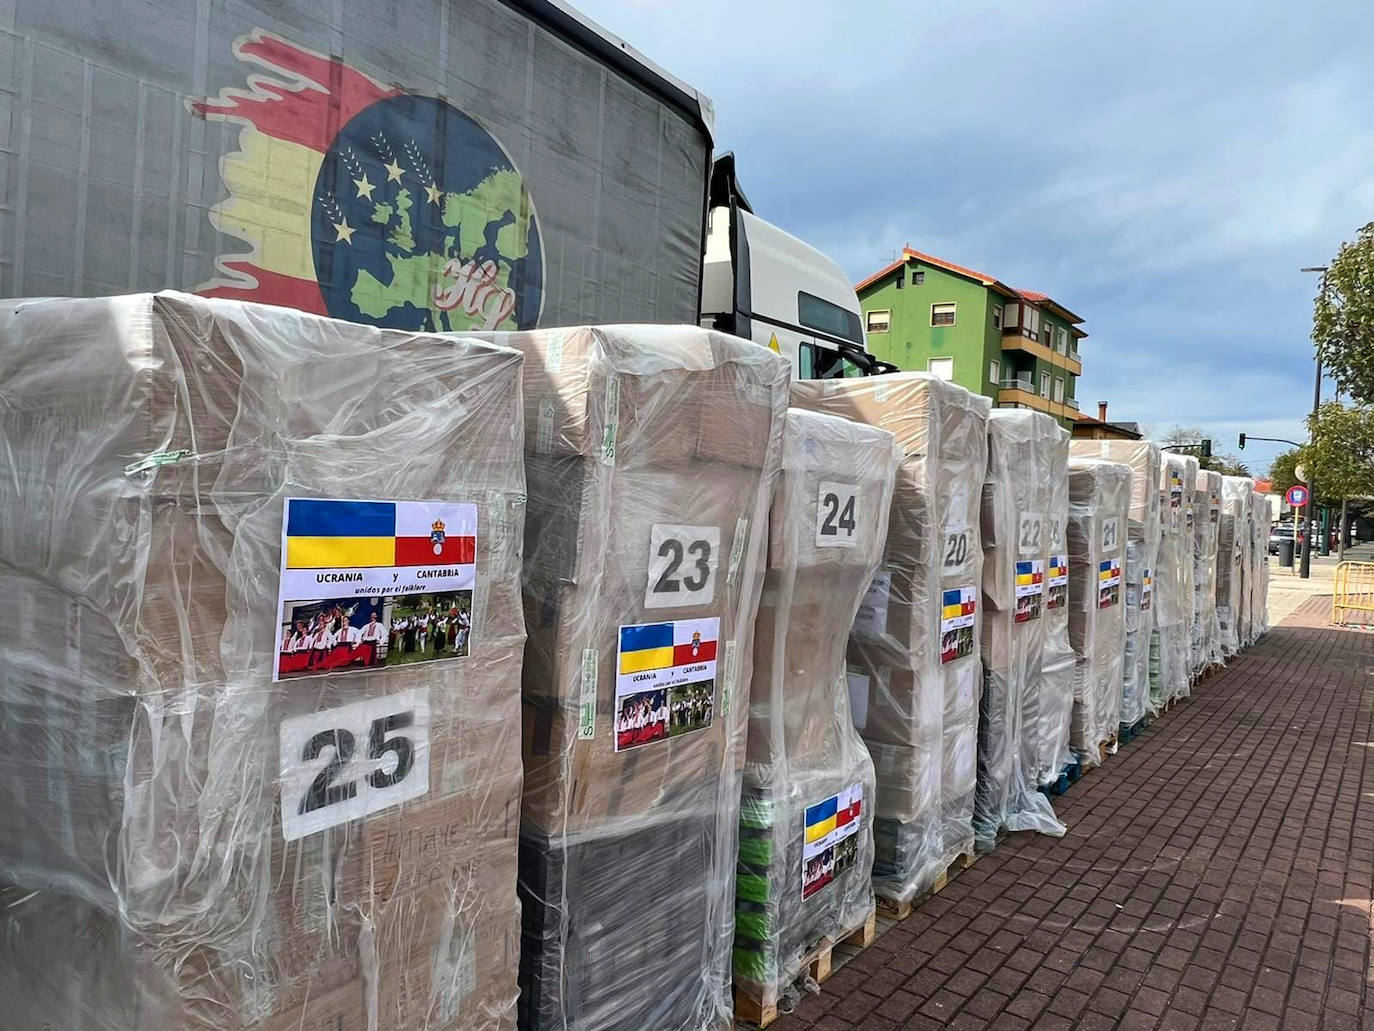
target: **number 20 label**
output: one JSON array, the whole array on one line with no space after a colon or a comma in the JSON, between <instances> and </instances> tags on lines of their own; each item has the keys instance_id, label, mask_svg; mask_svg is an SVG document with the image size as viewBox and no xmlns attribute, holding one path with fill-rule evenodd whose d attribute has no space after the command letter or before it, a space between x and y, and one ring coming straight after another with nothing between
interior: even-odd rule
<instances>
[{"instance_id":1,"label":"number 20 label","mask_svg":"<svg viewBox=\"0 0 1374 1031\"><path fill-rule=\"evenodd\" d=\"M292 841L424 795L428 790L430 714L427 692L414 690L287 718L280 725L280 784L283 839Z\"/></svg>"},{"instance_id":2,"label":"number 20 label","mask_svg":"<svg viewBox=\"0 0 1374 1031\"><path fill-rule=\"evenodd\" d=\"M817 547L855 547L857 543L856 534L857 524L856 517L857 491L855 486L822 481L819 485L815 542Z\"/></svg>"},{"instance_id":3,"label":"number 20 label","mask_svg":"<svg viewBox=\"0 0 1374 1031\"><path fill-rule=\"evenodd\" d=\"M720 531L718 527L671 524L654 524L651 529L645 608L669 608L711 604L714 598L720 549Z\"/></svg>"}]
</instances>

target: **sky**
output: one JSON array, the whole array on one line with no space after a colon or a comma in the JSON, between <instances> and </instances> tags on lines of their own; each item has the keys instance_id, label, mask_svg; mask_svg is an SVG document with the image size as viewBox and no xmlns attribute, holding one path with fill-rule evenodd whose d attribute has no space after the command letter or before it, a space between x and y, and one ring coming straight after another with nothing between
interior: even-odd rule
<instances>
[{"instance_id":1,"label":"sky","mask_svg":"<svg viewBox=\"0 0 1374 1031\"><path fill-rule=\"evenodd\" d=\"M1110 419L1139 421L1161 435L1174 425L1199 426L1220 451L1236 452L1236 433L1303 440L1316 374L1309 334L1318 277L1299 268L1326 263L1374 212L1374 6L1364 0L1127 2L1112 0L867 0L863 3L575 0L580 10L715 102L717 151L734 150L742 184L756 213L830 254L856 282L888 262L904 244L1051 296L1086 320L1077 399L1087 413L1107 399ZM1285 445L1251 444L1240 455L1259 474Z\"/></svg>"}]
</instances>

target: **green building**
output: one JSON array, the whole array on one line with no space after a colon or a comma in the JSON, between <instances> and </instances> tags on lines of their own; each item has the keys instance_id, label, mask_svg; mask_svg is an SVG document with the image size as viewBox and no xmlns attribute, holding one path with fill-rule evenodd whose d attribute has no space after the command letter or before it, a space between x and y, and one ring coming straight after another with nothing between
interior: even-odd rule
<instances>
[{"instance_id":1,"label":"green building","mask_svg":"<svg viewBox=\"0 0 1374 1031\"><path fill-rule=\"evenodd\" d=\"M1080 418L1075 385L1081 370L1078 342L1088 335L1080 328L1082 319L1043 293L1017 290L988 275L906 248L900 258L855 286L864 315L869 352L905 371L925 370L992 399L997 406L1031 408L1054 416L1069 428Z\"/></svg>"}]
</instances>

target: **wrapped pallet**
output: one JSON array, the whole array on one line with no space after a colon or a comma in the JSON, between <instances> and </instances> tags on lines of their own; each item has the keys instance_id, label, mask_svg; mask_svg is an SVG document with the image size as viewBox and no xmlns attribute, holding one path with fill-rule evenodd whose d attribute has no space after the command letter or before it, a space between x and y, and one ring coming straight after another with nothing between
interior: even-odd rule
<instances>
[{"instance_id":1,"label":"wrapped pallet","mask_svg":"<svg viewBox=\"0 0 1374 1031\"><path fill-rule=\"evenodd\" d=\"M1069 503L1068 471L1071 443L1067 430L1050 446L1048 523L1050 547L1046 573L1045 611L1045 641L1035 731L1031 738L1034 751L1030 767L1035 781L1040 787L1061 790L1067 781L1066 771L1075 761L1069 742L1073 706L1076 657L1069 635L1068 592L1068 537Z\"/></svg>"},{"instance_id":2,"label":"wrapped pallet","mask_svg":"<svg viewBox=\"0 0 1374 1031\"><path fill-rule=\"evenodd\" d=\"M1103 744L1115 739L1120 718L1123 676L1122 666L1125 637L1124 562L1132 475L1129 465L1096 459L1071 458L1069 464L1069 635L1076 657L1070 745L1077 759L1085 768L1099 763Z\"/></svg>"},{"instance_id":3,"label":"wrapped pallet","mask_svg":"<svg viewBox=\"0 0 1374 1031\"><path fill-rule=\"evenodd\" d=\"M1221 661L1219 620L1216 609L1216 588L1222 492L1222 473L1199 469L1194 496L1193 573L1194 579L1194 618L1190 646L1190 673L1195 679L1212 665Z\"/></svg>"},{"instance_id":4,"label":"wrapped pallet","mask_svg":"<svg viewBox=\"0 0 1374 1031\"><path fill-rule=\"evenodd\" d=\"M976 724L980 675L978 598L982 559L979 538L979 506L986 461L987 400L926 374L907 372L860 381L804 381L793 386L794 405L864 422L893 432L903 457L896 479L886 548L881 566L859 610L849 642L850 674L856 709L866 713L861 732L874 760L878 785L874 879L879 900L900 909L933 884L955 857L972 851L972 808L976 774Z\"/></svg>"},{"instance_id":5,"label":"wrapped pallet","mask_svg":"<svg viewBox=\"0 0 1374 1031\"><path fill-rule=\"evenodd\" d=\"M528 634L523 683L525 780L520 853L522 918L520 1024L526 1029L641 1028L688 1031L729 1023L736 859L753 629L763 582L769 501L780 468L789 368L777 354L733 337L692 327L620 326L495 334L492 338L523 351L528 504L523 585Z\"/></svg>"},{"instance_id":6,"label":"wrapped pallet","mask_svg":"<svg viewBox=\"0 0 1374 1031\"><path fill-rule=\"evenodd\" d=\"M1248 643L1253 645L1269 629L1267 598L1269 581L1268 550L1267 543L1271 514L1267 497L1252 489L1250 497L1251 527L1250 577L1248 581L1250 598L1250 629Z\"/></svg>"},{"instance_id":7,"label":"wrapped pallet","mask_svg":"<svg viewBox=\"0 0 1374 1031\"><path fill-rule=\"evenodd\" d=\"M1218 527L1218 549L1216 599L1219 643L1224 659L1235 655L1242 647L1239 630L1239 621L1242 611L1242 600L1245 589L1245 561L1249 550L1248 527L1248 498L1251 482L1248 478L1222 476L1222 501Z\"/></svg>"},{"instance_id":8,"label":"wrapped pallet","mask_svg":"<svg viewBox=\"0 0 1374 1031\"><path fill-rule=\"evenodd\" d=\"M1150 640L1154 628L1155 606L1154 582L1161 536L1159 479L1163 452L1150 441L1102 441L1080 440L1072 442L1071 453L1074 457L1102 459L1126 464L1131 469L1131 491L1126 544L1125 581L1125 641L1123 655L1123 685L1120 725L1131 728L1148 714L1149 702Z\"/></svg>"},{"instance_id":9,"label":"wrapped pallet","mask_svg":"<svg viewBox=\"0 0 1374 1031\"><path fill-rule=\"evenodd\" d=\"M1064 432L1051 417L1028 410L994 409L988 419L988 464L982 504L983 588L984 609L981 644L984 674L978 733L978 773L974 828L978 850L990 852L1003 832L1031 830L1060 836L1065 830L1039 786L1035 771L1036 738L1042 717L1042 668L1048 620L1045 611L1046 573L1051 551L1050 517L1055 488L1054 465Z\"/></svg>"},{"instance_id":10,"label":"wrapped pallet","mask_svg":"<svg viewBox=\"0 0 1374 1031\"><path fill-rule=\"evenodd\" d=\"M1151 708L1158 710L1171 700L1187 693L1189 683L1191 626L1193 619L1193 494L1196 488L1197 459L1166 451L1161 468L1161 538L1155 582L1155 632L1158 654L1157 675L1151 678L1150 696Z\"/></svg>"},{"instance_id":11,"label":"wrapped pallet","mask_svg":"<svg viewBox=\"0 0 1374 1031\"><path fill-rule=\"evenodd\" d=\"M760 1023L774 1014L779 993L804 971L806 954L822 942L835 942L864 927L874 914L871 869L873 865L874 766L855 725L864 725L866 712L851 712L845 650L856 611L877 569L886 540L894 476L900 457L892 433L849 420L793 408L788 414L784 436L782 475L770 512L767 573L756 627L737 870L734 961L737 1011Z\"/></svg>"},{"instance_id":12,"label":"wrapped pallet","mask_svg":"<svg viewBox=\"0 0 1374 1031\"><path fill-rule=\"evenodd\" d=\"M519 921L515 886L520 787L518 690L524 634L519 588L524 497L519 353L485 343L373 329L276 308L161 294L22 304L6 322L0 347L0 655L0 881L0 990L7 1026L89 1031L240 1031L515 1028Z\"/></svg>"}]
</instances>

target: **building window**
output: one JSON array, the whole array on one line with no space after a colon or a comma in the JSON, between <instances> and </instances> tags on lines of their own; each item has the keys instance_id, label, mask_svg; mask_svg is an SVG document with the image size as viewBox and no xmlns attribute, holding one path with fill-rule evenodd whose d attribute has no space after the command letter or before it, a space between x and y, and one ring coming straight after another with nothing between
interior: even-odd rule
<instances>
[{"instance_id":1,"label":"building window","mask_svg":"<svg viewBox=\"0 0 1374 1031\"><path fill-rule=\"evenodd\" d=\"M1040 342L1047 348L1052 347L1052 329L1047 323L1042 329L1040 338Z\"/></svg>"},{"instance_id":2,"label":"building window","mask_svg":"<svg viewBox=\"0 0 1374 1031\"><path fill-rule=\"evenodd\" d=\"M929 359L928 370L936 378L947 381L952 381L954 369L954 358L947 357Z\"/></svg>"},{"instance_id":3,"label":"building window","mask_svg":"<svg viewBox=\"0 0 1374 1031\"><path fill-rule=\"evenodd\" d=\"M896 289L903 289L905 285L905 270L900 270L897 274L895 285Z\"/></svg>"},{"instance_id":4,"label":"building window","mask_svg":"<svg viewBox=\"0 0 1374 1031\"><path fill-rule=\"evenodd\" d=\"M866 316L867 333L887 333L890 329L890 310L874 310L868 312Z\"/></svg>"},{"instance_id":5,"label":"building window","mask_svg":"<svg viewBox=\"0 0 1374 1031\"><path fill-rule=\"evenodd\" d=\"M1061 355L1067 353L1067 330L1062 327L1058 327L1056 334L1056 348Z\"/></svg>"},{"instance_id":6,"label":"building window","mask_svg":"<svg viewBox=\"0 0 1374 1031\"><path fill-rule=\"evenodd\" d=\"M999 384L1000 368L1000 363L996 360L990 360L988 370L988 378L991 383L995 385Z\"/></svg>"},{"instance_id":7,"label":"building window","mask_svg":"<svg viewBox=\"0 0 1374 1031\"><path fill-rule=\"evenodd\" d=\"M931 305L931 326L954 326L956 322L956 303L948 302L946 303L936 303Z\"/></svg>"},{"instance_id":8,"label":"building window","mask_svg":"<svg viewBox=\"0 0 1374 1031\"><path fill-rule=\"evenodd\" d=\"M925 276L924 270L913 268L912 273L912 284L915 286L920 286L924 284Z\"/></svg>"},{"instance_id":9,"label":"building window","mask_svg":"<svg viewBox=\"0 0 1374 1031\"><path fill-rule=\"evenodd\" d=\"M1001 329L1003 325L1003 307L995 305L992 310L992 317L994 328Z\"/></svg>"},{"instance_id":10,"label":"building window","mask_svg":"<svg viewBox=\"0 0 1374 1031\"><path fill-rule=\"evenodd\" d=\"M1040 375L1040 396L1046 398L1050 398L1050 376L1048 372L1042 372Z\"/></svg>"},{"instance_id":11,"label":"building window","mask_svg":"<svg viewBox=\"0 0 1374 1031\"><path fill-rule=\"evenodd\" d=\"M1064 397L1064 379L1056 377L1054 380L1054 401L1062 404Z\"/></svg>"}]
</instances>

